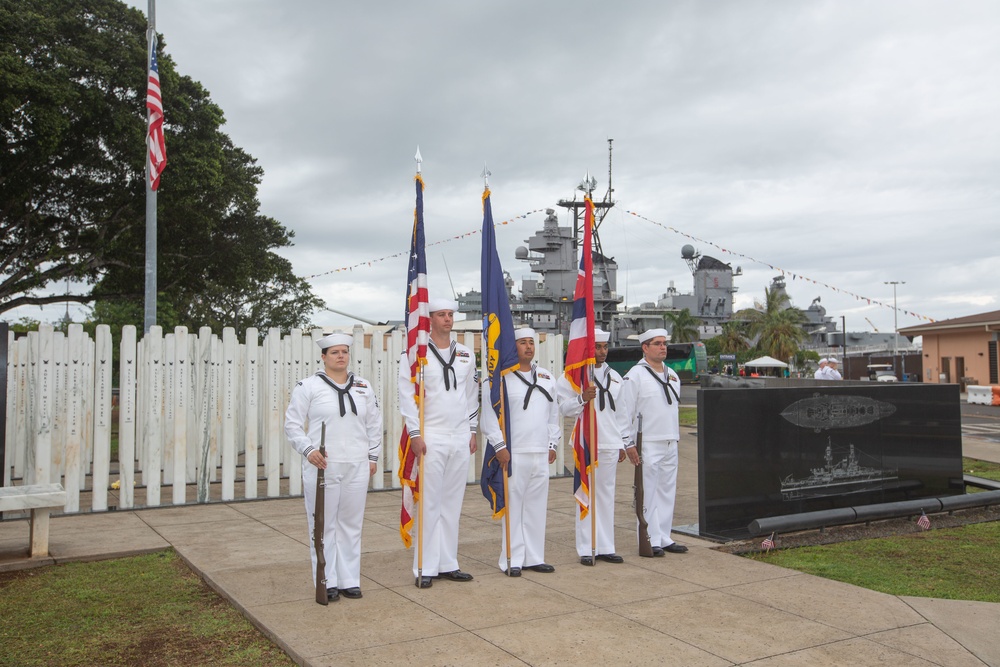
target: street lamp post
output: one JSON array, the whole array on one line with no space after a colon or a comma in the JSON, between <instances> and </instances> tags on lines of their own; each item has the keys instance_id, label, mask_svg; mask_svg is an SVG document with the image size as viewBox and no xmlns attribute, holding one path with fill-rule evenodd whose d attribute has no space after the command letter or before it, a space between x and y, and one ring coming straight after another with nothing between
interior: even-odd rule
<instances>
[{"instance_id":1,"label":"street lamp post","mask_svg":"<svg viewBox=\"0 0 1000 667\"><path fill-rule=\"evenodd\" d=\"M895 367L896 356L898 356L898 312L896 298L896 293L897 285L906 284L905 281L884 281L884 284L888 285L892 285L893 291L894 328L894 365ZM903 369L905 373L905 365Z\"/></svg>"}]
</instances>

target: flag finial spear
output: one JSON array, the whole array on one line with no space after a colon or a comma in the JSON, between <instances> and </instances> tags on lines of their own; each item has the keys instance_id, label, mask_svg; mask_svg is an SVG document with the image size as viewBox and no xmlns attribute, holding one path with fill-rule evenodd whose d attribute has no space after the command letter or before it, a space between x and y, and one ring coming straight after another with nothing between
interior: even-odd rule
<instances>
[{"instance_id":1,"label":"flag finial spear","mask_svg":"<svg viewBox=\"0 0 1000 667\"><path fill-rule=\"evenodd\" d=\"M577 189L584 192L591 197L593 192L596 187L596 179L591 176L588 168L585 178L580 184Z\"/></svg>"},{"instance_id":2,"label":"flag finial spear","mask_svg":"<svg viewBox=\"0 0 1000 667\"><path fill-rule=\"evenodd\" d=\"M488 188L488 180L491 173L487 166L484 161L484 168L480 176L484 179L484 187Z\"/></svg>"},{"instance_id":3,"label":"flag finial spear","mask_svg":"<svg viewBox=\"0 0 1000 667\"><path fill-rule=\"evenodd\" d=\"M419 175L421 173L421 169L422 157L420 151L418 144L416 153L414 157L416 164L416 170Z\"/></svg>"}]
</instances>

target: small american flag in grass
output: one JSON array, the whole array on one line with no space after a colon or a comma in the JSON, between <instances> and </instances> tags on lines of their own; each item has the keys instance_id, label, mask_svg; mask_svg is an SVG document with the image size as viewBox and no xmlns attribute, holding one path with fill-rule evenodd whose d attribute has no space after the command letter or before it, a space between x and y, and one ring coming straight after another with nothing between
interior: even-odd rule
<instances>
[{"instance_id":1,"label":"small american flag in grass","mask_svg":"<svg viewBox=\"0 0 1000 667\"><path fill-rule=\"evenodd\" d=\"M764 539L761 544L761 548L768 552L776 546L774 540L775 534L773 531L770 536Z\"/></svg>"},{"instance_id":2,"label":"small american flag in grass","mask_svg":"<svg viewBox=\"0 0 1000 667\"><path fill-rule=\"evenodd\" d=\"M922 509L921 517L917 521L917 525L923 530L928 530L930 527L930 521L925 512Z\"/></svg>"}]
</instances>

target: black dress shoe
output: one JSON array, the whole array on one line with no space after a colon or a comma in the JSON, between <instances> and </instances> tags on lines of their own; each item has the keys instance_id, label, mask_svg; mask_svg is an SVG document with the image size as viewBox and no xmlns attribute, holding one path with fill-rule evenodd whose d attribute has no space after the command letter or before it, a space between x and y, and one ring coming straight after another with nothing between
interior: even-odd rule
<instances>
[{"instance_id":1,"label":"black dress shoe","mask_svg":"<svg viewBox=\"0 0 1000 667\"><path fill-rule=\"evenodd\" d=\"M662 557L666 554L665 553L664 549L659 547L653 547L653 556L656 557Z\"/></svg>"},{"instance_id":2,"label":"black dress shoe","mask_svg":"<svg viewBox=\"0 0 1000 667\"><path fill-rule=\"evenodd\" d=\"M362 593L360 587L352 587L345 589L339 589L340 594L347 598L353 599L357 599L362 597Z\"/></svg>"},{"instance_id":3,"label":"black dress shoe","mask_svg":"<svg viewBox=\"0 0 1000 667\"><path fill-rule=\"evenodd\" d=\"M335 601L339 599L340 595L338 588L327 588L327 601Z\"/></svg>"},{"instance_id":4,"label":"black dress shoe","mask_svg":"<svg viewBox=\"0 0 1000 667\"><path fill-rule=\"evenodd\" d=\"M520 577L521 575L521 568L519 567L512 567L509 572L509 576L512 577Z\"/></svg>"},{"instance_id":5,"label":"black dress shoe","mask_svg":"<svg viewBox=\"0 0 1000 667\"><path fill-rule=\"evenodd\" d=\"M673 543L663 549L666 552L678 554L681 553L686 553L689 549L685 546L681 545L677 543Z\"/></svg>"},{"instance_id":6,"label":"black dress shoe","mask_svg":"<svg viewBox=\"0 0 1000 667\"><path fill-rule=\"evenodd\" d=\"M616 554L612 553L613 554L601 554L597 555L597 559L610 563L619 564L624 562L624 558Z\"/></svg>"},{"instance_id":7,"label":"black dress shoe","mask_svg":"<svg viewBox=\"0 0 1000 667\"><path fill-rule=\"evenodd\" d=\"M589 566L593 566L595 564L594 563L593 559L589 556L582 556L584 557L580 557L580 561L581 565Z\"/></svg>"},{"instance_id":8,"label":"black dress shoe","mask_svg":"<svg viewBox=\"0 0 1000 667\"><path fill-rule=\"evenodd\" d=\"M466 581L470 581L474 578L471 574L463 572L460 570L456 570L452 571L439 573L439 577L448 579L454 581L458 581L462 582Z\"/></svg>"},{"instance_id":9,"label":"black dress shoe","mask_svg":"<svg viewBox=\"0 0 1000 667\"><path fill-rule=\"evenodd\" d=\"M524 568L526 569L541 573L551 573L555 570L554 566L544 563L534 565Z\"/></svg>"},{"instance_id":10,"label":"black dress shoe","mask_svg":"<svg viewBox=\"0 0 1000 667\"><path fill-rule=\"evenodd\" d=\"M432 586L433 582L432 578L428 576L424 576L420 578L418 588L429 588Z\"/></svg>"}]
</instances>

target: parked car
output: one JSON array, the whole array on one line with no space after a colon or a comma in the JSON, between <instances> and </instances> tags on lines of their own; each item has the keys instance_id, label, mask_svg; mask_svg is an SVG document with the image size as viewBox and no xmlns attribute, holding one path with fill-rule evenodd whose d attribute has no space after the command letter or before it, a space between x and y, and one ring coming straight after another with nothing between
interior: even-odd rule
<instances>
[{"instance_id":1,"label":"parked car","mask_svg":"<svg viewBox=\"0 0 1000 667\"><path fill-rule=\"evenodd\" d=\"M896 377L894 367L890 364L869 364L867 367L869 380L879 382L897 382L898 378Z\"/></svg>"}]
</instances>

